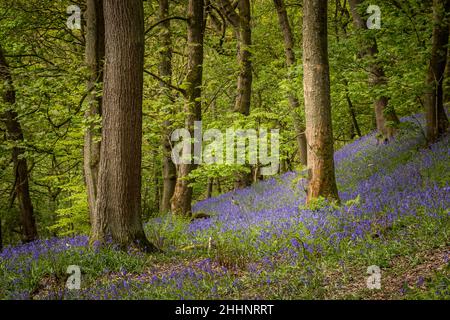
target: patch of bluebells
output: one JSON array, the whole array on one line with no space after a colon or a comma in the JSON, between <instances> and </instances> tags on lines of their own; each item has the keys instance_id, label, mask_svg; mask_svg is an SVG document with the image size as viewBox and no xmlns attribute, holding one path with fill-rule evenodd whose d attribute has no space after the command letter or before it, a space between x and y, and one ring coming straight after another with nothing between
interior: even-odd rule
<instances>
[{"instance_id":1,"label":"patch of bluebells","mask_svg":"<svg viewBox=\"0 0 450 320\"><path fill-rule=\"evenodd\" d=\"M44 239L17 246L9 246L4 248L2 252L0 252L0 261L6 270L20 273L25 270L29 270L34 262L39 260L48 258L51 255L55 255L62 252L65 252L70 249L77 249L82 253L88 246L89 240L87 236L81 235L80 236L59 238Z\"/></svg>"},{"instance_id":2,"label":"patch of bluebells","mask_svg":"<svg viewBox=\"0 0 450 320\"><path fill-rule=\"evenodd\" d=\"M64 288L60 288L49 292L45 295L39 297L40 299L51 300L69 299L92 300L131 299L156 299L162 297L157 295L159 290L167 290L167 288L173 288L169 298L178 299L192 299L196 296L190 291L199 291L206 292L210 298L217 298L217 288L226 277L228 272L227 268L223 267L213 260L206 258L189 264L180 268L157 273L147 272L140 274L133 274L125 272L117 273L110 273L105 276L93 286L88 285L83 287L79 290L68 290ZM167 292L164 297L167 298Z\"/></svg>"},{"instance_id":3,"label":"patch of bluebells","mask_svg":"<svg viewBox=\"0 0 450 320\"><path fill-rule=\"evenodd\" d=\"M450 171L450 135L428 148L424 148L425 140L418 127L400 133L390 144L378 144L375 133L365 136L335 152L336 172L340 197L343 203L360 197L357 205L349 204L338 207L330 205L314 210L303 208L306 181L293 172L286 173L280 178L272 178L260 183L256 186L226 194L197 203L193 210L213 214L212 219L196 221L189 226L188 232L193 238L209 236L219 238L224 234L228 237L238 237L243 245L251 248L257 256L262 257L272 254L274 257L274 251L285 256L296 257L295 253L299 251L298 239L302 242L301 252L322 250L322 246L317 244L317 239L326 239L330 247L339 250L342 239L349 239L355 242L364 238L380 226L387 228L403 217L421 214L439 219L450 204L450 188L448 180L441 183L427 177L426 170L439 165L444 173ZM416 116L402 119L403 123L416 124ZM278 248L272 244L281 239ZM423 116L418 119L423 123Z\"/></svg>"}]
</instances>

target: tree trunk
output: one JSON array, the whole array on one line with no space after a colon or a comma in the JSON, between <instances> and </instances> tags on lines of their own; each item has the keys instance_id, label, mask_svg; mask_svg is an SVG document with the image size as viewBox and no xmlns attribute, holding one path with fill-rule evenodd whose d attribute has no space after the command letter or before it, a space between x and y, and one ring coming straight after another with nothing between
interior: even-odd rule
<instances>
[{"instance_id":1,"label":"tree trunk","mask_svg":"<svg viewBox=\"0 0 450 320\"><path fill-rule=\"evenodd\" d=\"M3 250L3 242L2 227L2 221L0 218L0 254Z\"/></svg>"},{"instance_id":2,"label":"tree trunk","mask_svg":"<svg viewBox=\"0 0 450 320\"><path fill-rule=\"evenodd\" d=\"M220 178L216 178L216 182L217 190L218 194L221 194L222 192L222 190Z\"/></svg>"},{"instance_id":3,"label":"tree trunk","mask_svg":"<svg viewBox=\"0 0 450 320\"><path fill-rule=\"evenodd\" d=\"M184 108L186 116L185 125L193 138L194 122L201 120L201 106L203 58L204 18L204 0L189 0L188 15L188 73L186 79L186 99ZM174 194L171 200L171 205L172 213L187 216L192 214L191 204L192 198L192 188L189 179L187 178L191 171L195 169L197 165L191 161L189 164L180 164L178 167L178 179L176 183Z\"/></svg>"},{"instance_id":4,"label":"tree trunk","mask_svg":"<svg viewBox=\"0 0 450 320\"><path fill-rule=\"evenodd\" d=\"M446 69L444 79L445 83L444 84L444 107L450 107L450 49L447 48L447 58ZM450 23L449 25L449 34L450 32Z\"/></svg>"},{"instance_id":5,"label":"tree trunk","mask_svg":"<svg viewBox=\"0 0 450 320\"><path fill-rule=\"evenodd\" d=\"M238 0L236 3L239 13L237 14L233 5L229 0L220 0L219 2L222 13L234 28L235 34L237 41L237 60L239 68L239 73L237 83L237 91L234 108L234 112L240 113L247 117L250 113L252 88L252 80L253 80L250 48L252 44L252 38L250 22L251 22L251 8L249 0ZM247 173L239 172L236 176L234 184L234 189L240 189L251 185L252 181L252 176L251 172Z\"/></svg>"},{"instance_id":6,"label":"tree trunk","mask_svg":"<svg viewBox=\"0 0 450 320\"><path fill-rule=\"evenodd\" d=\"M208 199L212 197L213 190L213 186L214 178L208 178L207 185L207 193L206 198Z\"/></svg>"},{"instance_id":7,"label":"tree trunk","mask_svg":"<svg viewBox=\"0 0 450 320\"><path fill-rule=\"evenodd\" d=\"M252 44L251 29L250 25L251 19L251 8L249 0L238 0L237 3L239 14L236 13L233 6L229 0L219 0L220 10L234 28L237 41L237 57L239 68L239 73L237 83L237 93L234 107L234 111L249 116L251 103L252 83L252 68L250 48Z\"/></svg>"},{"instance_id":8,"label":"tree trunk","mask_svg":"<svg viewBox=\"0 0 450 320\"><path fill-rule=\"evenodd\" d=\"M239 25L238 56L238 61L240 70L237 85L237 95L234 108L235 112L238 112L244 115L249 115L250 111L252 87L252 68L250 48L252 44L251 29L250 25L251 15L250 0L238 0L239 19Z\"/></svg>"},{"instance_id":9,"label":"tree trunk","mask_svg":"<svg viewBox=\"0 0 450 320\"><path fill-rule=\"evenodd\" d=\"M388 141L395 135L395 129L393 125L399 123L399 120L393 107L388 107L388 102L389 98L385 96L380 96L375 99L374 106L376 125L381 141ZM363 43L363 50L360 52L360 56L368 56L372 61L369 67L369 85L374 88L383 88L387 83L383 66L379 64L376 60L378 53L378 48L376 38L371 38L368 43ZM363 30L367 29L366 21L361 16L358 11L358 7L362 1L360 0L349 0L349 2L354 24L357 29Z\"/></svg>"},{"instance_id":10,"label":"tree trunk","mask_svg":"<svg viewBox=\"0 0 450 320\"><path fill-rule=\"evenodd\" d=\"M141 218L141 191L142 105L143 83L144 43L144 24L143 3L139 0L127 1L104 1L105 35L105 66L102 126L102 139L97 199L91 236L91 243L99 242L103 243L108 236L123 248L132 245L136 245L147 251L154 251L155 247L148 242L144 233Z\"/></svg>"},{"instance_id":11,"label":"tree trunk","mask_svg":"<svg viewBox=\"0 0 450 320\"><path fill-rule=\"evenodd\" d=\"M445 18L446 13L450 13L450 0L433 0L433 19L434 23L433 34L433 42L431 58L426 81L429 88L426 93L425 98L425 102L427 118L427 137L428 143L433 143L448 130L449 122L443 104L443 87L444 73L446 65L448 40L449 36L449 26L448 19Z\"/></svg>"},{"instance_id":12,"label":"tree trunk","mask_svg":"<svg viewBox=\"0 0 450 320\"><path fill-rule=\"evenodd\" d=\"M14 144L12 151L12 159L14 166L14 172L15 180L14 191L18 201L21 217L22 231L23 233L22 242L30 242L37 239L38 235L37 231L32 203L29 190L28 166L26 158L24 156L25 150L20 144L24 142L23 132L20 124L18 120L18 114L13 110L16 100L16 94L8 64L3 54L3 50L0 45L0 80L5 84L4 91L2 95L3 101L6 106L6 110L0 115L1 121L5 124L7 132L7 136Z\"/></svg>"},{"instance_id":13,"label":"tree trunk","mask_svg":"<svg viewBox=\"0 0 450 320\"><path fill-rule=\"evenodd\" d=\"M88 108L84 114L88 124L84 137L84 174L87 191L90 217L92 223L97 193L98 174L100 158L100 147L101 143L99 142L100 132L95 126L94 120L96 116L101 116L101 98L96 88L103 80L104 41L104 29L103 6L101 0L87 0L86 21L87 19L86 36L85 61L90 73L90 77L87 84L87 88L89 92L87 99L88 103Z\"/></svg>"},{"instance_id":14,"label":"tree trunk","mask_svg":"<svg viewBox=\"0 0 450 320\"><path fill-rule=\"evenodd\" d=\"M352 132L356 131L356 135L359 137L362 137L362 134L359 125L357 121L356 114L354 106L350 97L350 93L348 87L348 81L344 78L344 83L346 95L346 99L349 110L349 112L352 122ZM353 133L351 139L355 138L354 137L354 133Z\"/></svg>"},{"instance_id":15,"label":"tree trunk","mask_svg":"<svg viewBox=\"0 0 450 320\"><path fill-rule=\"evenodd\" d=\"M161 174L159 166L158 165L158 170L155 171L154 180L154 187L153 196L154 194L153 203L153 209L156 213L159 209L160 210L161 205L160 200L161 202L160 187L160 178Z\"/></svg>"},{"instance_id":16,"label":"tree trunk","mask_svg":"<svg viewBox=\"0 0 450 320\"><path fill-rule=\"evenodd\" d=\"M318 0L316 1L304 1L303 36L304 93L306 121L306 132L308 144L308 161L309 183L307 193L307 204L313 199L322 196L329 199L339 201L335 178L334 163L334 153L331 114L329 69L327 34L327 0Z\"/></svg>"},{"instance_id":17,"label":"tree trunk","mask_svg":"<svg viewBox=\"0 0 450 320\"><path fill-rule=\"evenodd\" d=\"M163 188L160 212L165 213L170 212L170 201L173 195L175 189L177 173L176 172L176 167L171 158L171 143L170 139L171 131L171 120L167 120L163 122L164 130L162 139L163 157ZM173 103L174 99L170 89L167 83L171 83L172 77L172 45L170 25L170 19L161 24L162 29L161 34L162 47L160 55L159 74L164 81L160 81L160 85L169 102ZM166 19L169 15L169 0L159 0L159 16L160 20ZM166 110L171 114L174 112L171 110Z\"/></svg>"},{"instance_id":18,"label":"tree trunk","mask_svg":"<svg viewBox=\"0 0 450 320\"><path fill-rule=\"evenodd\" d=\"M296 60L294 50L294 40L286 9L283 0L273 0L277 11L280 28L283 34L286 60L286 64L289 69L296 65ZM305 127L297 111L300 107L300 103L299 100L294 92L290 92L288 98L291 110L296 138L299 150L299 155L300 163L305 166L307 165L307 145L306 140Z\"/></svg>"}]
</instances>

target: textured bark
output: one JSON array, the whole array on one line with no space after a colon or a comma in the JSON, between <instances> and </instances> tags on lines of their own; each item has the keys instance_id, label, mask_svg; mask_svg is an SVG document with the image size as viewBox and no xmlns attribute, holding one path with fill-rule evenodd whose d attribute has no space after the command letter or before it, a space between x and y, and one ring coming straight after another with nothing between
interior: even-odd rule
<instances>
[{"instance_id":1,"label":"textured bark","mask_svg":"<svg viewBox=\"0 0 450 320\"><path fill-rule=\"evenodd\" d=\"M236 97L233 111L247 116L250 114L252 87L252 80L253 82L251 55L250 48L252 44L252 36L250 23L251 21L251 8L249 0L239 0L235 2L235 6L228 0L219 0L220 8L221 11L231 25L233 26L237 42L237 60L239 68L239 73L237 83ZM250 171L249 173L237 173L234 185L234 189L241 189L251 185L252 181L252 175ZM234 10L236 5L238 13Z\"/></svg>"},{"instance_id":2,"label":"textured bark","mask_svg":"<svg viewBox=\"0 0 450 320\"><path fill-rule=\"evenodd\" d=\"M201 120L201 110L202 78L204 23L204 0L189 0L188 15L188 73L186 79L186 99L184 109L186 116L185 125L193 138L194 124L195 121ZM192 214L191 210L192 190L189 179L187 178L191 171L195 169L196 165L191 162L190 164L180 164L178 167L178 179L176 183L174 194L171 200L171 207L172 213L187 216Z\"/></svg>"},{"instance_id":3,"label":"textured bark","mask_svg":"<svg viewBox=\"0 0 450 320\"><path fill-rule=\"evenodd\" d=\"M253 81L251 55L250 48L252 44L252 36L250 23L251 21L251 8L249 0L238 0L236 3L239 13L236 13L235 9L229 0L219 0L220 8L222 13L233 27L237 41L237 58L239 69L239 73L237 83L237 93L235 101L234 111L249 116L251 103L252 85L252 79Z\"/></svg>"},{"instance_id":4,"label":"textured bark","mask_svg":"<svg viewBox=\"0 0 450 320\"><path fill-rule=\"evenodd\" d=\"M164 130L162 139L163 157L163 188L160 209L161 213L166 213L170 211L170 201L173 195L175 188L177 175L176 171L176 167L171 158L171 143L170 139L171 131L171 120L167 120L163 122ZM170 19L161 24L162 29L161 36L162 47L160 55L159 75L164 81L159 83L164 93L168 98L168 100L173 102L173 96L170 87L166 84L171 83L172 77L172 45L170 23ZM161 21L169 17L169 0L159 0L159 17ZM167 111L172 115L172 110Z\"/></svg>"},{"instance_id":5,"label":"textured bark","mask_svg":"<svg viewBox=\"0 0 450 320\"><path fill-rule=\"evenodd\" d=\"M287 67L290 68L296 65L296 59L294 51L294 40L286 9L283 0L273 0L277 11L280 28L283 34L286 62ZM293 119L294 129L296 134L296 138L299 150L299 158L302 165L307 165L307 146L305 130L305 126L297 112L300 107L300 103L295 93L296 92L290 92L288 98Z\"/></svg>"},{"instance_id":6,"label":"textured bark","mask_svg":"<svg viewBox=\"0 0 450 320\"><path fill-rule=\"evenodd\" d=\"M18 202L23 233L22 238L22 242L29 242L35 240L38 236L32 203L29 190L29 182L27 161L24 157L25 150L20 145L24 140L22 129L18 119L18 115L12 108L16 101L16 94L9 68L3 53L3 49L0 46L0 79L4 84L4 90L2 94L3 101L8 108L0 115L1 121L5 124L7 132L7 138L13 142L15 146L12 149L12 159L14 167L14 173L15 179L14 192Z\"/></svg>"},{"instance_id":7,"label":"textured bark","mask_svg":"<svg viewBox=\"0 0 450 320\"><path fill-rule=\"evenodd\" d=\"M124 248L131 245L135 245L152 252L155 248L145 237L141 219L141 172L143 71L144 53L144 26L143 3L139 0L127 1L104 1L105 35L105 65L102 125L102 139L98 188L96 205L91 236L91 243L98 242L102 243L110 236L113 242Z\"/></svg>"},{"instance_id":8,"label":"textured bark","mask_svg":"<svg viewBox=\"0 0 450 320\"><path fill-rule=\"evenodd\" d=\"M87 0L86 21L87 19L86 35L85 62L90 72L90 76L87 84L87 88L90 92L87 98L88 108L85 113L85 117L88 122L88 126L84 136L84 174L87 191L90 217L92 223L97 193L98 174L100 158L100 147L101 143L99 142L100 132L95 129L95 125L92 121L94 117L101 114L101 97L96 88L103 80L104 40L104 25L102 0Z\"/></svg>"},{"instance_id":9,"label":"textured bark","mask_svg":"<svg viewBox=\"0 0 450 320\"><path fill-rule=\"evenodd\" d=\"M335 178L333 153L334 155L331 113L329 69L327 35L327 0L318 0L316 1L304 1L303 36L304 93L306 121L306 132L308 144L308 161L309 183L307 193L307 203L320 196L333 200L339 201Z\"/></svg>"},{"instance_id":10,"label":"textured bark","mask_svg":"<svg viewBox=\"0 0 450 320\"><path fill-rule=\"evenodd\" d=\"M399 120L393 107L388 107L388 102L389 98L385 96L381 96L376 99L374 103L374 107L376 124L377 129L380 136L380 140L387 141L391 139L395 134L395 128L391 125L399 123ZM369 85L372 87L379 88L385 86L387 82L383 66L379 64L376 60L378 53L378 47L376 39L372 38L368 43L363 43L362 45L364 49L359 53L361 57L365 56L370 58L372 61L369 66ZM360 0L349 0L350 7L354 25L357 29L366 30L367 28L365 19L358 13L358 7L362 1Z\"/></svg>"},{"instance_id":11,"label":"textured bark","mask_svg":"<svg viewBox=\"0 0 450 320\"><path fill-rule=\"evenodd\" d=\"M250 25L251 17L250 0L239 0L238 5L239 15L240 19L239 24L239 29L238 54L239 73L237 85L237 95L234 108L235 111L245 115L249 115L250 111L252 87L252 68L250 48L252 44L251 29Z\"/></svg>"},{"instance_id":12,"label":"textured bark","mask_svg":"<svg viewBox=\"0 0 450 320\"><path fill-rule=\"evenodd\" d=\"M429 143L433 143L446 132L449 126L449 122L443 104L443 87L444 73L446 65L448 40L449 36L449 23L445 16L446 12L450 14L450 0L433 0L433 19L434 23L433 34L433 41L432 52L427 77L427 83L428 89L425 96L425 101L427 124L427 139Z\"/></svg>"}]
</instances>

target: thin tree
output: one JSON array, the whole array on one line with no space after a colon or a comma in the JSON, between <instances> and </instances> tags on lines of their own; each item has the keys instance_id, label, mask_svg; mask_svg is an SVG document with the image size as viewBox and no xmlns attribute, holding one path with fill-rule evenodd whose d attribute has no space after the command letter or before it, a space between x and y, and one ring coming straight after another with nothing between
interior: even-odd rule
<instances>
[{"instance_id":1,"label":"thin tree","mask_svg":"<svg viewBox=\"0 0 450 320\"><path fill-rule=\"evenodd\" d=\"M400 123L393 107L388 105L389 98L386 95L382 95L377 97L374 103L374 108L377 131L378 131L380 138L379 140L385 142L391 139L395 133L395 124ZM369 74L369 84L372 88L377 89L384 88L388 83L383 66L377 61L378 49L377 41L375 37L370 37L367 42L362 43L362 51L359 52L360 57L366 57L370 59L368 74ZM350 7L354 26L360 30L367 30L367 21L359 14L359 6L362 1L360 0L349 0Z\"/></svg>"},{"instance_id":2,"label":"thin tree","mask_svg":"<svg viewBox=\"0 0 450 320\"><path fill-rule=\"evenodd\" d=\"M171 34L171 25L169 17L169 0L159 0L159 17L161 22L161 38L162 46L160 53L159 76L164 81L160 81L160 87L162 88L163 94L169 102L173 103L174 99L170 85L172 81L172 58L173 52ZM163 124L164 130L162 139L163 159L163 187L160 211L166 213L170 211L170 201L173 195L175 188L177 176L176 167L171 158L171 144L170 140L171 128L171 120L165 120ZM167 110L168 115L172 114L172 110Z\"/></svg>"},{"instance_id":3,"label":"thin tree","mask_svg":"<svg viewBox=\"0 0 450 320\"><path fill-rule=\"evenodd\" d=\"M3 248L3 242L2 227L2 221L0 218L0 253L2 252Z\"/></svg>"},{"instance_id":4,"label":"thin tree","mask_svg":"<svg viewBox=\"0 0 450 320\"><path fill-rule=\"evenodd\" d=\"M6 109L0 113L0 119L5 125L8 139L14 144L12 151L12 159L15 179L13 197L17 197L20 213L20 218L22 226L22 242L30 242L38 238L38 234L34 215L34 211L30 195L29 184L29 177L28 166L25 154L25 149L21 145L24 141L24 137L21 125L18 119L18 115L14 108L16 101L16 93L9 67L4 55L2 47L0 45L0 79L3 85L0 89L2 92L2 99Z\"/></svg>"},{"instance_id":5,"label":"thin tree","mask_svg":"<svg viewBox=\"0 0 450 320\"><path fill-rule=\"evenodd\" d=\"M89 78L87 84L88 95L86 99L88 103L88 106L85 115L88 125L85 132L84 139L84 174L87 191L90 216L90 220L92 223L97 195L98 174L100 159L100 133L94 121L96 116L101 116L102 105L102 98L99 89L103 80L104 44L104 29L103 6L102 0L87 0L86 19L86 35L85 62L89 71Z\"/></svg>"},{"instance_id":6,"label":"thin tree","mask_svg":"<svg viewBox=\"0 0 450 320\"><path fill-rule=\"evenodd\" d=\"M110 236L112 240L123 248L132 245L136 245L147 251L157 250L147 239L144 232L141 217L142 110L143 87L144 41L144 23L143 2L139 0L127 1L104 1L105 37L105 54L104 87L102 105L102 140L97 198L91 234L91 243L99 242L103 243Z\"/></svg>"},{"instance_id":7,"label":"thin tree","mask_svg":"<svg viewBox=\"0 0 450 320\"><path fill-rule=\"evenodd\" d=\"M446 132L449 126L449 122L443 104L443 91L444 73L446 65L448 40L449 36L449 19L445 15L450 13L450 0L433 0L433 21L434 25L433 32L433 43L431 57L426 82L429 89L426 91L425 99L427 126L427 139L429 143L433 143Z\"/></svg>"},{"instance_id":8,"label":"thin tree","mask_svg":"<svg viewBox=\"0 0 450 320\"><path fill-rule=\"evenodd\" d=\"M203 50L204 28L204 0L189 0L188 13L187 11L188 23L188 72L186 78L186 87L184 111L185 113L185 125L187 129L193 137L194 126L194 122L201 120L202 74L203 76ZM190 216L192 213L191 205L193 188L190 185L189 175L197 166L191 159L191 163L186 163L178 165L178 177L173 196L171 200L171 209L172 213L186 216Z\"/></svg>"},{"instance_id":9,"label":"thin tree","mask_svg":"<svg viewBox=\"0 0 450 320\"><path fill-rule=\"evenodd\" d=\"M293 68L296 64L296 59L294 49L294 39L292 31L284 2L283 0L274 0L275 7L277 11L278 19L280 28L283 34L286 62L287 68ZM288 98L291 110L296 138L299 150L299 158L302 165L307 165L307 145L306 140L305 127L300 117L297 112L300 107L300 102L295 92L289 92Z\"/></svg>"},{"instance_id":10,"label":"thin tree","mask_svg":"<svg viewBox=\"0 0 450 320\"><path fill-rule=\"evenodd\" d=\"M252 44L251 19L251 8L249 0L237 0L234 4L227 0L219 0L220 9L223 15L233 28L237 42L237 61L239 68L239 72L237 80L236 96L233 111L246 116L250 115L253 76L252 72L251 49ZM250 167L247 172L240 172L236 174L234 189L240 189L251 185L254 175L257 175L257 169Z\"/></svg>"},{"instance_id":11,"label":"thin tree","mask_svg":"<svg viewBox=\"0 0 450 320\"><path fill-rule=\"evenodd\" d=\"M251 53L250 49L252 45L252 34L250 25L251 19L251 8L249 0L238 0L235 5L238 9L238 13L236 12L233 4L228 0L219 0L220 8L221 11L228 21L233 27L237 41L237 57L239 69L239 73L237 81L237 92L234 107L234 111L249 116L251 103L252 83L253 78L252 71Z\"/></svg>"},{"instance_id":12,"label":"thin tree","mask_svg":"<svg viewBox=\"0 0 450 320\"><path fill-rule=\"evenodd\" d=\"M305 0L303 6L303 44L304 92L306 123L306 132L308 144L308 160L309 184L307 190L307 203L313 199L321 196L333 200L339 200L335 177L334 164L334 153L331 112L329 68L327 34L327 0L310 1Z\"/></svg>"},{"instance_id":13,"label":"thin tree","mask_svg":"<svg viewBox=\"0 0 450 320\"><path fill-rule=\"evenodd\" d=\"M444 107L450 107L450 51L447 46L447 61L444 78ZM449 24L449 35L450 33L450 22Z\"/></svg>"}]
</instances>

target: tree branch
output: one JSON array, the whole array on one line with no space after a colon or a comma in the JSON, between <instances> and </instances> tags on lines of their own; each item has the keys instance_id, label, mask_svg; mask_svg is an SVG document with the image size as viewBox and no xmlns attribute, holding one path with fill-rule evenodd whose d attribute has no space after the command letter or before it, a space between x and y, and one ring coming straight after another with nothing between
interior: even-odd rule
<instances>
[{"instance_id":1,"label":"tree branch","mask_svg":"<svg viewBox=\"0 0 450 320\"><path fill-rule=\"evenodd\" d=\"M148 33L156 27L161 24L167 21L174 20L179 20L186 21L186 23L188 19L184 17L178 16L171 16L173 17L168 17L161 20L152 25L146 30L144 34L146 34Z\"/></svg>"},{"instance_id":2,"label":"tree branch","mask_svg":"<svg viewBox=\"0 0 450 320\"><path fill-rule=\"evenodd\" d=\"M183 89L173 85L170 83L166 81L157 75L149 71L144 69L144 73L145 73L153 77L159 81L163 83L168 87L181 93L185 96L186 96L186 90Z\"/></svg>"}]
</instances>

